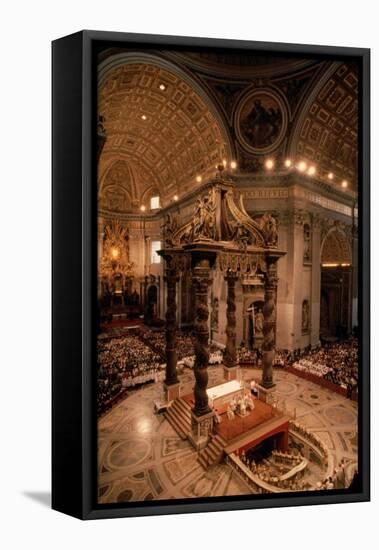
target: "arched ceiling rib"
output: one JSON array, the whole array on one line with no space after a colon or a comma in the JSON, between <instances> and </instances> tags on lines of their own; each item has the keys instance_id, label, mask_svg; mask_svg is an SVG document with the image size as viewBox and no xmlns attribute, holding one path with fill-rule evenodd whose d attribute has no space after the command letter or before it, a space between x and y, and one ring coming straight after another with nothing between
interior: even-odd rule
<instances>
[{"instance_id":1,"label":"arched ceiling rib","mask_svg":"<svg viewBox=\"0 0 379 550\"><path fill-rule=\"evenodd\" d=\"M337 263L344 264L342 263L351 264L351 247L349 243L345 234L341 231L335 230L331 230L327 235L322 245L321 260L322 263Z\"/></svg>"},{"instance_id":2,"label":"arched ceiling rib","mask_svg":"<svg viewBox=\"0 0 379 550\"><path fill-rule=\"evenodd\" d=\"M313 59L303 59L293 56L284 56L260 53L241 53L235 52L225 53L225 51L204 51L172 52L171 51L166 54L172 59L180 62L204 74L238 79L263 78L272 78L290 74L310 67L318 63L318 61Z\"/></svg>"}]
</instances>

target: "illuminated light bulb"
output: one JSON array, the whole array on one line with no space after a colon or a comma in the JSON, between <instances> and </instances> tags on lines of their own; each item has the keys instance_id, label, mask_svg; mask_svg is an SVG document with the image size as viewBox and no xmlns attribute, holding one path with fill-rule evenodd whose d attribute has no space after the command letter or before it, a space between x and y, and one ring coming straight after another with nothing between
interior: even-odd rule
<instances>
[{"instance_id":1,"label":"illuminated light bulb","mask_svg":"<svg viewBox=\"0 0 379 550\"><path fill-rule=\"evenodd\" d=\"M119 256L119 250L116 248L112 248L111 251L112 258L117 259Z\"/></svg>"},{"instance_id":2,"label":"illuminated light bulb","mask_svg":"<svg viewBox=\"0 0 379 550\"><path fill-rule=\"evenodd\" d=\"M316 168L314 166L310 166L307 173L308 173L308 175L312 176L316 174Z\"/></svg>"},{"instance_id":3,"label":"illuminated light bulb","mask_svg":"<svg viewBox=\"0 0 379 550\"><path fill-rule=\"evenodd\" d=\"M341 185L343 188L347 188L348 186L348 182L347 180L343 180L341 183Z\"/></svg>"},{"instance_id":4,"label":"illuminated light bulb","mask_svg":"<svg viewBox=\"0 0 379 550\"><path fill-rule=\"evenodd\" d=\"M146 209L146 206L145 205L141 205L140 209L143 213Z\"/></svg>"},{"instance_id":5,"label":"illuminated light bulb","mask_svg":"<svg viewBox=\"0 0 379 550\"><path fill-rule=\"evenodd\" d=\"M178 201L179 199L178 195L176 193L173 197L173 198L174 201Z\"/></svg>"},{"instance_id":6,"label":"illuminated light bulb","mask_svg":"<svg viewBox=\"0 0 379 550\"><path fill-rule=\"evenodd\" d=\"M328 178L329 180L333 180L334 176L335 175L331 172L328 173Z\"/></svg>"},{"instance_id":7,"label":"illuminated light bulb","mask_svg":"<svg viewBox=\"0 0 379 550\"><path fill-rule=\"evenodd\" d=\"M285 167L289 168L290 166L291 168L292 163L291 159L286 159L284 163Z\"/></svg>"},{"instance_id":8,"label":"illuminated light bulb","mask_svg":"<svg viewBox=\"0 0 379 550\"><path fill-rule=\"evenodd\" d=\"M224 167L228 166L227 165L227 163L226 159L222 159L224 160L222 162Z\"/></svg>"},{"instance_id":9,"label":"illuminated light bulb","mask_svg":"<svg viewBox=\"0 0 379 550\"><path fill-rule=\"evenodd\" d=\"M274 160L272 159L267 159L265 162L265 167L268 171L269 170L273 169L274 165Z\"/></svg>"},{"instance_id":10,"label":"illuminated light bulb","mask_svg":"<svg viewBox=\"0 0 379 550\"><path fill-rule=\"evenodd\" d=\"M300 172L304 172L307 168L307 165L305 161L300 161L297 166L297 168Z\"/></svg>"},{"instance_id":11,"label":"illuminated light bulb","mask_svg":"<svg viewBox=\"0 0 379 550\"><path fill-rule=\"evenodd\" d=\"M163 91L167 88L166 87L165 85L161 83L159 86L159 89Z\"/></svg>"},{"instance_id":12,"label":"illuminated light bulb","mask_svg":"<svg viewBox=\"0 0 379 550\"><path fill-rule=\"evenodd\" d=\"M141 119L144 120L148 119L147 118L147 116L143 114L142 116L141 114Z\"/></svg>"},{"instance_id":13,"label":"illuminated light bulb","mask_svg":"<svg viewBox=\"0 0 379 550\"><path fill-rule=\"evenodd\" d=\"M236 169L237 167L237 162L233 160L233 161L230 162L230 165L231 169Z\"/></svg>"},{"instance_id":14,"label":"illuminated light bulb","mask_svg":"<svg viewBox=\"0 0 379 550\"><path fill-rule=\"evenodd\" d=\"M196 181L199 183L201 183L202 179L202 176L198 175L196 178Z\"/></svg>"}]
</instances>

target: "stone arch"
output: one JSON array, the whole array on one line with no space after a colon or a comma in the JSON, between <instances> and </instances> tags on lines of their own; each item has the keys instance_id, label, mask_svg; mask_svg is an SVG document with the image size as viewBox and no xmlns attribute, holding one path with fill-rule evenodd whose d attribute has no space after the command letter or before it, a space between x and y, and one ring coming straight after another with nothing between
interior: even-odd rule
<instances>
[{"instance_id":1,"label":"stone arch","mask_svg":"<svg viewBox=\"0 0 379 550\"><path fill-rule=\"evenodd\" d=\"M321 247L321 282L320 305L320 337L344 337L351 332L352 316L352 304L351 300L352 278L352 262L351 245L348 236L342 228L337 226L330 229L323 240Z\"/></svg>"},{"instance_id":2,"label":"stone arch","mask_svg":"<svg viewBox=\"0 0 379 550\"><path fill-rule=\"evenodd\" d=\"M151 185L141 193L141 204L143 204L146 206L147 210L150 210L150 200L152 196L157 195L161 198L161 193L158 187L154 185Z\"/></svg>"},{"instance_id":3,"label":"stone arch","mask_svg":"<svg viewBox=\"0 0 379 550\"><path fill-rule=\"evenodd\" d=\"M346 234L341 228L331 228L327 233L322 241L320 254L321 264L327 263L332 264L337 264L341 265L345 264L349 265L352 261L351 244L348 239Z\"/></svg>"},{"instance_id":4,"label":"stone arch","mask_svg":"<svg viewBox=\"0 0 379 550\"><path fill-rule=\"evenodd\" d=\"M137 189L134 171L131 163L124 159L119 159L107 163L99 183L99 199L100 205L105 202L104 199L109 192L117 193L123 196L127 199L127 208L121 207L115 210L122 211L130 210L132 205L138 198Z\"/></svg>"},{"instance_id":5,"label":"stone arch","mask_svg":"<svg viewBox=\"0 0 379 550\"><path fill-rule=\"evenodd\" d=\"M104 187L99 197L99 204L100 208L108 211L121 212L123 213L131 211L132 206L130 193L125 189L119 186L110 184Z\"/></svg>"}]
</instances>

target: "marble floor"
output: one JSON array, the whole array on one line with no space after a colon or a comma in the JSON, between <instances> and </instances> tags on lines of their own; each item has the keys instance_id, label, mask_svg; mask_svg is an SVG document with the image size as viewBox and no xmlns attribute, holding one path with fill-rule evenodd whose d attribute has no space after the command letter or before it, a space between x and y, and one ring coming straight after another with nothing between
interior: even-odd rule
<instances>
[{"instance_id":1,"label":"marble floor","mask_svg":"<svg viewBox=\"0 0 379 550\"><path fill-rule=\"evenodd\" d=\"M181 440L169 423L160 415L154 415L152 402L163 398L163 388L161 383L156 383L132 393L98 420L98 503L107 503L212 496L241 495L251 493L250 489L227 464L219 464L206 472L197 461L197 454L188 441ZM347 463L347 477L351 477L357 465L357 404L337 394L279 369L275 374L277 404L292 414L295 408L297 421L318 435L328 447L335 465L343 458ZM192 390L194 382L193 372L186 368L180 377L184 395ZM223 382L222 366L209 367L209 387ZM242 372L245 380L260 379L260 370L243 368Z\"/></svg>"}]
</instances>

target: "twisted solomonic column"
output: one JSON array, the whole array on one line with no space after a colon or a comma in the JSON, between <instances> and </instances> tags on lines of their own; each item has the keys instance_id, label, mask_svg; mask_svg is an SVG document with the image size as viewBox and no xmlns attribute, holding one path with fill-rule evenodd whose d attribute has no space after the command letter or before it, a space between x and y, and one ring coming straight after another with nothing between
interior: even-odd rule
<instances>
[{"instance_id":1,"label":"twisted solomonic column","mask_svg":"<svg viewBox=\"0 0 379 550\"><path fill-rule=\"evenodd\" d=\"M195 406L193 411L196 416L201 416L211 412L208 402L207 388L208 382L208 373L207 369L209 360L209 335L208 320L209 316L208 299L208 289L211 283L210 272L210 263L208 259L203 259L198 261L193 270L193 282L195 290L196 305L195 307L194 340L195 362L194 368L195 382L194 392L195 400Z\"/></svg>"},{"instance_id":2,"label":"twisted solomonic column","mask_svg":"<svg viewBox=\"0 0 379 550\"><path fill-rule=\"evenodd\" d=\"M262 378L261 385L266 388L270 388L274 386L273 377L273 372L272 363L275 356L276 330L276 312L277 290L277 283L278 285L276 258L267 258L267 270L265 280L265 294L264 298L265 302L263 308L264 323L263 328L263 342L262 346L263 358L262 360L263 364Z\"/></svg>"},{"instance_id":3,"label":"twisted solomonic column","mask_svg":"<svg viewBox=\"0 0 379 550\"><path fill-rule=\"evenodd\" d=\"M177 327L176 316L177 307L176 302L176 286L179 280L179 276L178 271L171 257L166 257L166 266L164 278L166 285L167 292L166 301L166 347L165 351L166 355L166 372L165 383L167 386L178 383L177 370L176 334Z\"/></svg>"},{"instance_id":4,"label":"twisted solomonic column","mask_svg":"<svg viewBox=\"0 0 379 550\"><path fill-rule=\"evenodd\" d=\"M236 367L238 363L237 359L236 338L236 314L235 291L235 285L238 277L236 273L232 271L228 271L225 277L225 280L227 284L227 309L226 313L227 319L226 333L227 337L224 361L225 366L229 368Z\"/></svg>"}]
</instances>

